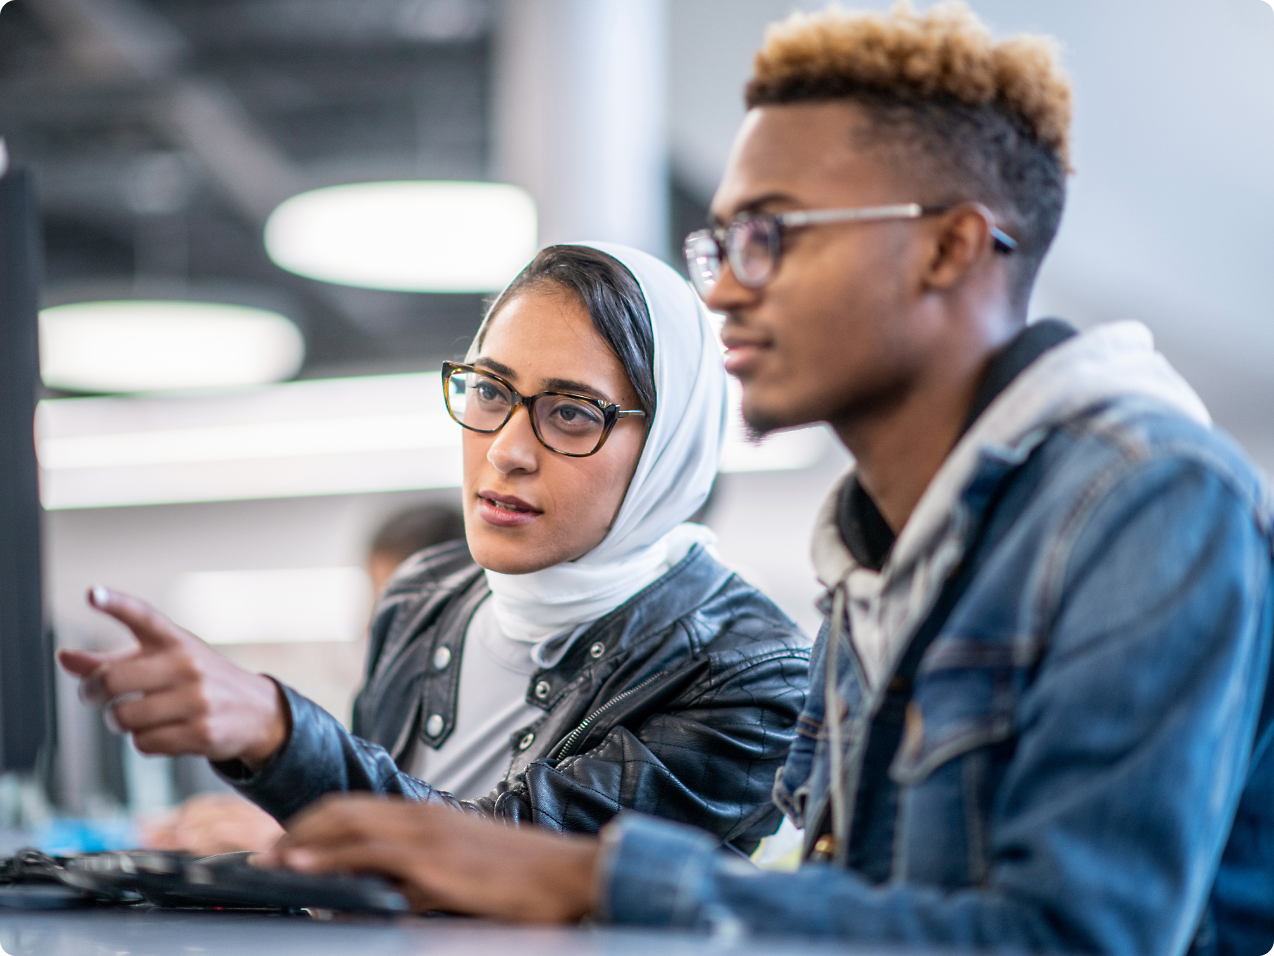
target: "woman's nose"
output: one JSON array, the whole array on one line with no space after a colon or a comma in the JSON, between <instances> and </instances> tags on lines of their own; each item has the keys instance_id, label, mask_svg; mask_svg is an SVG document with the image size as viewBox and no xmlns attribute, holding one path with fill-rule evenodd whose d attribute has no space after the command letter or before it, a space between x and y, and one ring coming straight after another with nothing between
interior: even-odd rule
<instances>
[{"instance_id":1,"label":"woman's nose","mask_svg":"<svg viewBox=\"0 0 1274 956\"><path fill-rule=\"evenodd\" d=\"M501 474L509 474L517 471L532 472L538 469L539 454L543 450L531 427L530 418L525 406L519 406L501 430L496 433L487 453L488 460Z\"/></svg>"}]
</instances>

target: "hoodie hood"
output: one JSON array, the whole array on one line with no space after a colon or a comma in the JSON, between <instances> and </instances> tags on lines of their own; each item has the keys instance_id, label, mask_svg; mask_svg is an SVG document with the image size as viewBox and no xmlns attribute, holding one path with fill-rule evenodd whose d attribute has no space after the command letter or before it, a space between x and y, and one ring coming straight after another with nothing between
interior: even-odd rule
<instances>
[{"instance_id":1,"label":"hoodie hood","mask_svg":"<svg viewBox=\"0 0 1274 956\"><path fill-rule=\"evenodd\" d=\"M997 396L956 445L930 483L896 541L885 567L878 573L860 566L842 540L836 516L840 491L853 469L838 482L818 513L812 541L812 558L820 581L830 589L852 577L860 580L851 590L851 618L855 590L871 604L871 593L885 594L892 581L907 580L907 590L927 612L936 580L940 582L959 556L961 545L950 532L957 502L975 474L983 449L994 448L1007 454L1035 433L1043 434L1115 399L1136 398L1163 404L1206 426L1212 421L1201 399L1155 348L1151 331L1139 322L1125 321L1093 328L1056 345L1028 366ZM882 645L861 656L869 678L880 674L892 648ZM879 636L888 644L889 627ZM859 644L858 628L853 629L855 644Z\"/></svg>"}]
</instances>

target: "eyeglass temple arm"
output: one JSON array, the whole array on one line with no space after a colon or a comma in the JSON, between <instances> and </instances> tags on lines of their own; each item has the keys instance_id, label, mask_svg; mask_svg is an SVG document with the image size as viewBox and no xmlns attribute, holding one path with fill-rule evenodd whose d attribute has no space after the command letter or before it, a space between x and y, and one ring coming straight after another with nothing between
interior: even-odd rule
<instances>
[{"instance_id":1,"label":"eyeglass temple arm","mask_svg":"<svg viewBox=\"0 0 1274 956\"><path fill-rule=\"evenodd\" d=\"M995 245L996 250L1002 253L1007 254L1011 253L1017 249L1018 245L1016 240L993 225L990 229L990 234Z\"/></svg>"},{"instance_id":2,"label":"eyeglass temple arm","mask_svg":"<svg viewBox=\"0 0 1274 956\"><path fill-rule=\"evenodd\" d=\"M940 207L926 208L917 203L834 210L797 211L781 213L774 217L784 226L800 226L852 221L919 218L929 212L936 212Z\"/></svg>"},{"instance_id":3,"label":"eyeglass temple arm","mask_svg":"<svg viewBox=\"0 0 1274 956\"><path fill-rule=\"evenodd\" d=\"M780 214L775 217L782 225L791 227L840 222L872 220L909 219L938 214L949 210L948 206L923 206L917 203L908 203L883 206L836 210L796 211ZM1017 241L995 226L991 224L990 233L997 251L1007 254L1017 250Z\"/></svg>"},{"instance_id":4,"label":"eyeglass temple arm","mask_svg":"<svg viewBox=\"0 0 1274 956\"><path fill-rule=\"evenodd\" d=\"M639 410L620 410L616 412L616 418L639 416L645 417L646 413L644 410L637 409Z\"/></svg>"}]
</instances>

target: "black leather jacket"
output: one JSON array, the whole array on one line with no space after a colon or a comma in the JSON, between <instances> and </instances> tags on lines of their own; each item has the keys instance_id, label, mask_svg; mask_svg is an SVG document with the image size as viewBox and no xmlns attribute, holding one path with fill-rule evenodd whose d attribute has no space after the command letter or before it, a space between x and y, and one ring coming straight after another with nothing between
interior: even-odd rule
<instances>
[{"instance_id":1,"label":"black leather jacket","mask_svg":"<svg viewBox=\"0 0 1274 956\"><path fill-rule=\"evenodd\" d=\"M397 573L380 601L371 630L366 684L355 702L353 735L314 703L285 687L293 721L289 741L268 765L252 776L236 761L217 768L246 795L282 821L329 791L359 790L403 795L517 823L528 821L559 831L594 833L622 809L632 809L700 827L746 853L780 823L769 792L788 751L807 688L809 641L773 603L698 547L656 582L589 627L557 665L532 674L525 699L544 715L511 736L509 775L489 796L464 802L402 772L395 761L406 759L428 715L443 715L444 728L430 743L440 745L454 727L462 639L472 613L490 589L462 542L422 551Z\"/></svg>"}]
</instances>

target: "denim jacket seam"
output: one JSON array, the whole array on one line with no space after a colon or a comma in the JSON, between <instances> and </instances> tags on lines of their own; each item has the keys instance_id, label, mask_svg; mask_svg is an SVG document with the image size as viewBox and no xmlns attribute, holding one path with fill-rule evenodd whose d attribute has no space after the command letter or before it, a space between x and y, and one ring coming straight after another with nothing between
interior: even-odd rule
<instances>
[{"instance_id":1,"label":"denim jacket seam","mask_svg":"<svg viewBox=\"0 0 1274 956\"><path fill-rule=\"evenodd\" d=\"M990 863L987 850L986 817L981 813L980 798L985 785L987 754L983 751L970 752L961 767L961 787L964 806L966 851L969 882L974 885L983 885L989 875Z\"/></svg>"},{"instance_id":2,"label":"denim jacket seam","mask_svg":"<svg viewBox=\"0 0 1274 956\"><path fill-rule=\"evenodd\" d=\"M810 740L817 741L819 738L823 728L823 721L815 721L801 714L796 725L796 733Z\"/></svg>"},{"instance_id":3,"label":"denim jacket seam","mask_svg":"<svg viewBox=\"0 0 1274 956\"><path fill-rule=\"evenodd\" d=\"M1267 482L1259 481L1255 484L1241 473L1229 456L1218 453L1214 447L1196 439L1174 434L1134 440L1130 435L1130 425L1146 413L1128 415L1115 404L1111 404L1091 415L1067 424L1067 431L1080 440L1093 436L1111 449L1117 451L1128 461L1143 464L1159 459L1176 459L1192 461L1214 473L1226 483L1258 520L1258 527L1274 530L1274 500Z\"/></svg>"},{"instance_id":4,"label":"denim jacket seam","mask_svg":"<svg viewBox=\"0 0 1274 956\"><path fill-rule=\"evenodd\" d=\"M1242 503L1260 528L1262 496L1253 494L1252 490L1223 458L1197 443L1171 439L1149 442L1110 441L1103 436L1108 446L1120 455L1084 485L1055 535L1044 562L1045 571L1034 610L1033 632L1042 633L1060 610L1062 591L1075 545L1097 509L1120 484L1135 477L1139 471L1154 464L1174 461L1193 464L1216 476ZM1087 430L1081 434L1092 435L1094 430Z\"/></svg>"},{"instance_id":5,"label":"denim jacket seam","mask_svg":"<svg viewBox=\"0 0 1274 956\"><path fill-rule=\"evenodd\" d=\"M963 728L960 732L950 734L942 743L932 748L908 767L907 761L894 760L890 766L890 777L902 785L913 785L924 780L938 768L958 757L975 749L1005 740L1012 736L1017 723L1010 709L1001 708L976 721L968 720L959 725Z\"/></svg>"},{"instance_id":6,"label":"denim jacket seam","mask_svg":"<svg viewBox=\"0 0 1274 956\"><path fill-rule=\"evenodd\" d=\"M1039 659L1046 647L1046 642L1030 629L1019 628L1006 645L1000 641L986 647L968 646L977 642L945 637L935 641L933 647L917 670L917 677L922 678L945 671L971 668L1005 668L1014 669L1031 666Z\"/></svg>"},{"instance_id":7,"label":"denim jacket seam","mask_svg":"<svg viewBox=\"0 0 1274 956\"><path fill-rule=\"evenodd\" d=\"M1060 611L1064 587L1075 545L1097 509L1121 483L1136 472L1137 467L1152 460L1151 455L1134 459L1130 455L1121 454L1119 458L1103 467L1100 472L1087 481L1075 496L1051 539L1042 563L1042 571L1032 611L1031 632L1036 634L1049 633L1049 625Z\"/></svg>"}]
</instances>

